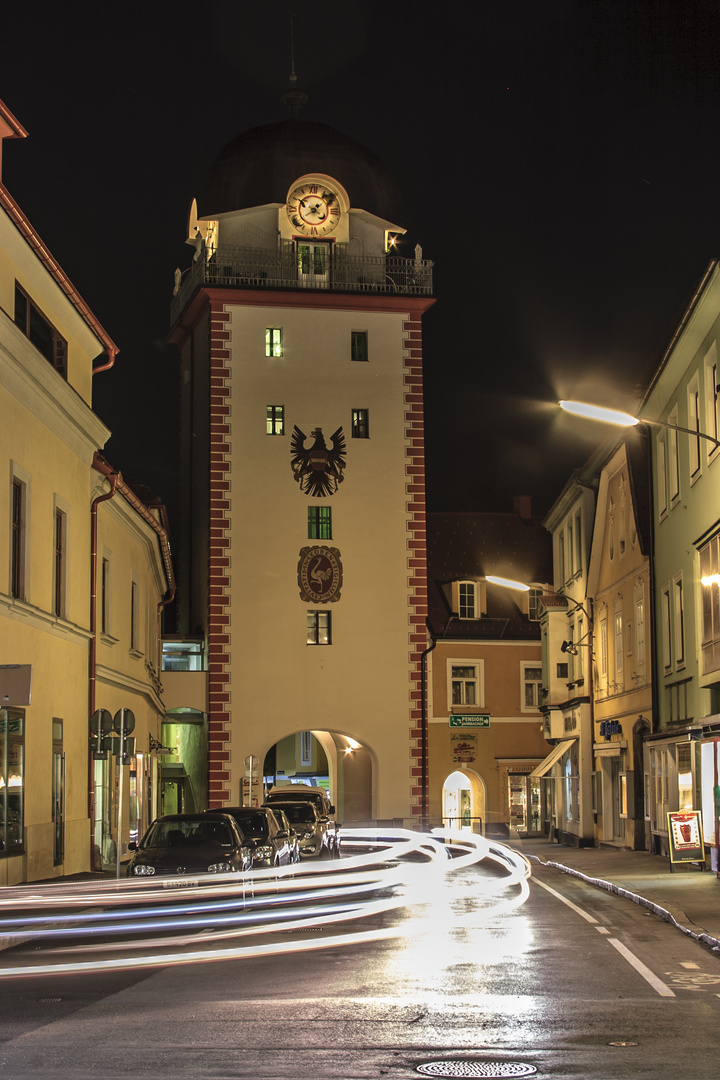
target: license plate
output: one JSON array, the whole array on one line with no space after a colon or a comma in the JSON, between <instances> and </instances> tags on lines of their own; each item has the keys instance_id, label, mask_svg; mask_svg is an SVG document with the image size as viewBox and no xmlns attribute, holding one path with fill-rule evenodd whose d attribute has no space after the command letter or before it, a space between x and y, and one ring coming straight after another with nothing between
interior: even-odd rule
<instances>
[{"instance_id":1,"label":"license plate","mask_svg":"<svg viewBox=\"0 0 720 1080\"><path fill-rule=\"evenodd\" d=\"M178 889L199 887L199 883L198 879L178 878L171 878L163 880L163 887L167 889Z\"/></svg>"}]
</instances>

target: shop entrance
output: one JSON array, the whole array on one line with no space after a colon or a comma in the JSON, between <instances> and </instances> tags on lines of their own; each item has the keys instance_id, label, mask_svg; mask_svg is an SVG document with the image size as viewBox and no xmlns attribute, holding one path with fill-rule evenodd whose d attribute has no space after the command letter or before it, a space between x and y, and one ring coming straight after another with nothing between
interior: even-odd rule
<instances>
[{"instance_id":1,"label":"shop entrance","mask_svg":"<svg viewBox=\"0 0 720 1080\"><path fill-rule=\"evenodd\" d=\"M443 785L443 826L452 829L464 829L479 833L484 833L485 807L485 790L483 780L474 772L462 770L456 770L447 777Z\"/></svg>"},{"instance_id":2,"label":"shop entrance","mask_svg":"<svg viewBox=\"0 0 720 1080\"><path fill-rule=\"evenodd\" d=\"M508 778L509 791L508 795L511 832L524 835L541 834L543 826L541 791L541 779L524 774L515 774L509 773Z\"/></svg>"}]
</instances>

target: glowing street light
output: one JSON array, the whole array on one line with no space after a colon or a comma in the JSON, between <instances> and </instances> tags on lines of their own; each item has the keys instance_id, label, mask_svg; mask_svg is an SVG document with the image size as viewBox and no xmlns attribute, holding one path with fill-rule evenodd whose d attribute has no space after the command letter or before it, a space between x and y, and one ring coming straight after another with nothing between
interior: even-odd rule
<instances>
[{"instance_id":1,"label":"glowing street light","mask_svg":"<svg viewBox=\"0 0 720 1080\"><path fill-rule=\"evenodd\" d=\"M582 402L562 400L557 404L566 412L586 418L625 427L635 426L641 424L659 426L687 434L693 437L701 437L709 441L716 447L720 447L720 441L696 428L692 429L683 427L660 420L654 420L634 417L627 413Z\"/></svg>"},{"instance_id":2,"label":"glowing street light","mask_svg":"<svg viewBox=\"0 0 720 1080\"><path fill-rule=\"evenodd\" d=\"M531 586L522 582L497 576L487 575L485 580L493 584L523 592L530 592Z\"/></svg>"}]
</instances>

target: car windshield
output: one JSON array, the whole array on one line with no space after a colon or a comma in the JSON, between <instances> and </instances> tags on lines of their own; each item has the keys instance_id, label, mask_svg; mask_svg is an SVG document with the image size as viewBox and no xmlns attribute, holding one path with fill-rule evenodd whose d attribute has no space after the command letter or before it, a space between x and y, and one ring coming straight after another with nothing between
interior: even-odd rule
<instances>
[{"instance_id":1,"label":"car windshield","mask_svg":"<svg viewBox=\"0 0 720 1080\"><path fill-rule=\"evenodd\" d=\"M230 828L226 822L202 817L195 819L155 821L141 843L142 848L159 848L214 844L229 848L234 846L234 839Z\"/></svg>"},{"instance_id":2,"label":"car windshield","mask_svg":"<svg viewBox=\"0 0 720 1080\"><path fill-rule=\"evenodd\" d=\"M244 835L256 838L265 838L268 834L268 823L265 814L256 812L239 815L233 815L236 819Z\"/></svg>"},{"instance_id":3,"label":"car windshield","mask_svg":"<svg viewBox=\"0 0 720 1080\"><path fill-rule=\"evenodd\" d=\"M301 823L314 822L315 818L315 813L312 805L296 804L283 804L282 809L288 819L292 824Z\"/></svg>"}]
</instances>

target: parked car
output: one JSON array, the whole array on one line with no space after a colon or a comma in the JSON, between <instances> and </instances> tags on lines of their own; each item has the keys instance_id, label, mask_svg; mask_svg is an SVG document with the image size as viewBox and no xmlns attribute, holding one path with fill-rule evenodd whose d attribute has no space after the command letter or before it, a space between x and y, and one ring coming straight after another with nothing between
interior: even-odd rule
<instances>
[{"instance_id":1,"label":"parked car","mask_svg":"<svg viewBox=\"0 0 720 1080\"><path fill-rule=\"evenodd\" d=\"M331 802L328 792L324 788L302 784L274 785L266 795L265 804L272 807L289 802L310 802L315 806L319 817L327 823L328 841L333 854L339 856L340 845L337 823L332 819L335 812L335 807Z\"/></svg>"},{"instance_id":2,"label":"parked car","mask_svg":"<svg viewBox=\"0 0 720 1080\"><path fill-rule=\"evenodd\" d=\"M160 876L182 878L184 883L188 883L188 878L206 874L248 871L252 866L252 849L232 817L227 813L207 813L164 815L153 822L139 842L132 841L128 846L133 855L127 869L127 876L134 877Z\"/></svg>"},{"instance_id":3,"label":"parked car","mask_svg":"<svg viewBox=\"0 0 720 1080\"><path fill-rule=\"evenodd\" d=\"M328 818L320 817L314 803L306 800L297 802L273 803L273 807L282 810L298 837L300 856L333 857L336 853L334 831L331 839Z\"/></svg>"},{"instance_id":4,"label":"parked car","mask_svg":"<svg viewBox=\"0 0 720 1080\"><path fill-rule=\"evenodd\" d=\"M265 807L223 807L223 813L231 816L241 830L251 851L253 868L259 868L285 865L298 861L298 842L287 822L278 820L272 809Z\"/></svg>"}]
</instances>

